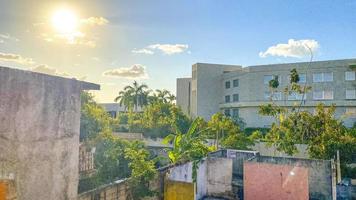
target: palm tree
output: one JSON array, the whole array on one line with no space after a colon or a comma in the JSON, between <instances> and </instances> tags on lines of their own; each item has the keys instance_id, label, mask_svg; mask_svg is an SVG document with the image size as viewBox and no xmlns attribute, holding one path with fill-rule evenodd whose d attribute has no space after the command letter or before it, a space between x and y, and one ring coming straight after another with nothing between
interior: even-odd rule
<instances>
[{"instance_id":1,"label":"palm tree","mask_svg":"<svg viewBox=\"0 0 356 200\"><path fill-rule=\"evenodd\" d=\"M126 86L123 91L127 91L131 94L134 107L135 107L135 109L136 113L139 106L141 107L145 105L147 105L147 98L148 94L146 90L148 89L148 86L145 84L141 84L141 85L136 81L134 81L132 86Z\"/></svg>"},{"instance_id":2,"label":"palm tree","mask_svg":"<svg viewBox=\"0 0 356 200\"><path fill-rule=\"evenodd\" d=\"M169 91L165 89L161 90L157 89L155 94L154 95L158 101L162 102L163 103L173 103L174 99L175 101L175 96L169 92Z\"/></svg>"},{"instance_id":3,"label":"palm tree","mask_svg":"<svg viewBox=\"0 0 356 200\"><path fill-rule=\"evenodd\" d=\"M174 100L176 100L176 99L175 95L174 95L170 93L169 93L167 98L169 102L173 104Z\"/></svg>"},{"instance_id":4,"label":"palm tree","mask_svg":"<svg viewBox=\"0 0 356 200\"><path fill-rule=\"evenodd\" d=\"M125 109L131 108L133 104L132 97L132 95L130 91L126 91L124 90L119 92L119 96L117 96L114 100L115 102L119 102L120 107L121 106L124 105L125 112L127 110Z\"/></svg>"}]
</instances>

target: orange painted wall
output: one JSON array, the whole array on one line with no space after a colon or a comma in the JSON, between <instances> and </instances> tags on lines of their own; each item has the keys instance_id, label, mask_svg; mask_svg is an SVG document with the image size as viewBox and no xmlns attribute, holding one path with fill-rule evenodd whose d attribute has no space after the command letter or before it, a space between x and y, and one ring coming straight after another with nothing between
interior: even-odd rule
<instances>
[{"instance_id":1,"label":"orange painted wall","mask_svg":"<svg viewBox=\"0 0 356 200\"><path fill-rule=\"evenodd\" d=\"M7 183L3 182L0 181L0 200L6 200L7 192Z\"/></svg>"},{"instance_id":2,"label":"orange painted wall","mask_svg":"<svg viewBox=\"0 0 356 200\"><path fill-rule=\"evenodd\" d=\"M261 163L245 162L244 165L244 199L247 200L302 200L309 199L308 173L308 169L304 167L299 167L287 165L281 165L265 163Z\"/></svg>"}]
</instances>

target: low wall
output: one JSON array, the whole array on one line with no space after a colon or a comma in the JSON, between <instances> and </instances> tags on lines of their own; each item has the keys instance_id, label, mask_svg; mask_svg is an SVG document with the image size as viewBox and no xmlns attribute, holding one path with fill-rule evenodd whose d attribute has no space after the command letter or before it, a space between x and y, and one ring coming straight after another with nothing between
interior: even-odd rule
<instances>
[{"instance_id":1,"label":"low wall","mask_svg":"<svg viewBox=\"0 0 356 200\"><path fill-rule=\"evenodd\" d=\"M127 184L124 179L111 184L105 185L93 190L88 191L78 195L78 200L94 200L92 199L99 200L130 200L132 199L130 194L129 193L129 189Z\"/></svg>"},{"instance_id":2,"label":"low wall","mask_svg":"<svg viewBox=\"0 0 356 200\"><path fill-rule=\"evenodd\" d=\"M279 199L300 200L304 200L309 199L308 178L308 168L303 167L299 167L288 165L281 165L266 163L244 162L244 200L272 200Z\"/></svg>"},{"instance_id":3,"label":"low wall","mask_svg":"<svg viewBox=\"0 0 356 200\"><path fill-rule=\"evenodd\" d=\"M336 192L336 188L334 180L333 164L331 160L323 160L303 159L297 158L275 157L263 156L260 156L251 161L248 162L268 163L270 164L285 165L299 167L303 167L308 169L309 197L311 199L332 200Z\"/></svg>"}]
</instances>

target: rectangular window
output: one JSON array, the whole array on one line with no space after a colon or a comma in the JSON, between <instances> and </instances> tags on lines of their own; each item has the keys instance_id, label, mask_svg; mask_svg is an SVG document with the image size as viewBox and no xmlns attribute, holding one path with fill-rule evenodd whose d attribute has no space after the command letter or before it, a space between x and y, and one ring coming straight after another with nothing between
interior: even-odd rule
<instances>
[{"instance_id":1,"label":"rectangular window","mask_svg":"<svg viewBox=\"0 0 356 200\"><path fill-rule=\"evenodd\" d=\"M281 84L281 77L276 75L264 75L264 83L265 85L269 85L269 83L271 80L276 78L277 76L278 78L279 84Z\"/></svg>"},{"instance_id":2,"label":"rectangular window","mask_svg":"<svg viewBox=\"0 0 356 200\"><path fill-rule=\"evenodd\" d=\"M345 74L345 80L349 81L354 80L355 80L355 74L356 72L354 71L346 71Z\"/></svg>"},{"instance_id":3,"label":"rectangular window","mask_svg":"<svg viewBox=\"0 0 356 200\"><path fill-rule=\"evenodd\" d=\"M239 85L239 81L240 80L236 79L234 80L233 81L233 87L238 87Z\"/></svg>"},{"instance_id":4,"label":"rectangular window","mask_svg":"<svg viewBox=\"0 0 356 200\"><path fill-rule=\"evenodd\" d=\"M327 100L332 100L333 98L333 91L324 91L324 99Z\"/></svg>"},{"instance_id":5,"label":"rectangular window","mask_svg":"<svg viewBox=\"0 0 356 200\"><path fill-rule=\"evenodd\" d=\"M333 80L333 73L331 72L327 73L323 73L324 75L323 79L324 77L324 82L332 82Z\"/></svg>"},{"instance_id":6,"label":"rectangular window","mask_svg":"<svg viewBox=\"0 0 356 200\"><path fill-rule=\"evenodd\" d=\"M224 112L225 116L231 116L230 111L230 109L225 109Z\"/></svg>"},{"instance_id":7,"label":"rectangular window","mask_svg":"<svg viewBox=\"0 0 356 200\"><path fill-rule=\"evenodd\" d=\"M314 92L313 93L313 99L315 100L319 100L323 99L323 91L316 91Z\"/></svg>"},{"instance_id":8,"label":"rectangular window","mask_svg":"<svg viewBox=\"0 0 356 200\"><path fill-rule=\"evenodd\" d=\"M225 98L225 103L230 103L230 95L226 95Z\"/></svg>"},{"instance_id":9,"label":"rectangular window","mask_svg":"<svg viewBox=\"0 0 356 200\"><path fill-rule=\"evenodd\" d=\"M295 92L289 92L288 99L289 100L302 100L303 98L303 94L302 94ZM304 100L306 100L306 93L304 96Z\"/></svg>"},{"instance_id":10,"label":"rectangular window","mask_svg":"<svg viewBox=\"0 0 356 200\"><path fill-rule=\"evenodd\" d=\"M228 89L230 88L230 81L226 81L225 84L225 88Z\"/></svg>"},{"instance_id":11,"label":"rectangular window","mask_svg":"<svg viewBox=\"0 0 356 200\"><path fill-rule=\"evenodd\" d=\"M300 78L299 83L306 83L306 74L299 74L299 80Z\"/></svg>"},{"instance_id":12,"label":"rectangular window","mask_svg":"<svg viewBox=\"0 0 356 200\"><path fill-rule=\"evenodd\" d=\"M233 102L238 102L239 100L239 94L233 94Z\"/></svg>"},{"instance_id":13,"label":"rectangular window","mask_svg":"<svg viewBox=\"0 0 356 200\"><path fill-rule=\"evenodd\" d=\"M306 74L299 74L299 82L297 83L305 83L306 81ZM289 74L288 77L289 82L291 77Z\"/></svg>"},{"instance_id":14,"label":"rectangular window","mask_svg":"<svg viewBox=\"0 0 356 200\"><path fill-rule=\"evenodd\" d=\"M333 80L333 73L331 72L326 72L322 73L314 73L313 76L313 82L332 82Z\"/></svg>"},{"instance_id":15,"label":"rectangular window","mask_svg":"<svg viewBox=\"0 0 356 200\"><path fill-rule=\"evenodd\" d=\"M235 117L239 117L239 109L237 108L233 108L232 112L232 116Z\"/></svg>"},{"instance_id":16,"label":"rectangular window","mask_svg":"<svg viewBox=\"0 0 356 200\"><path fill-rule=\"evenodd\" d=\"M314 73L313 76L313 82L323 82L323 74L321 73Z\"/></svg>"},{"instance_id":17,"label":"rectangular window","mask_svg":"<svg viewBox=\"0 0 356 200\"><path fill-rule=\"evenodd\" d=\"M347 107L346 110L345 114L348 116L355 117L356 117L356 107Z\"/></svg>"},{"instance_id":18,"label":"rectangular window","mask_svg":"<svg viewBox=\"0 0 356 200\"><path fill-rule=\"evenodd\" d=\"M316 100L332 100L333 98L333 91L314 91L313 94L313 99Z\"/></svg>"},{"instance_id":19,"label":"rectangular window","mask_svg":"<svg viewBox=\"0 0 356 200\"><path fill-rule=\"evenodd\" d=\"M356 99L356 90L354 89L352 89L348 90L347 88L346 93L346 99Z\"/></svg>"},{"instance_id":20,"label":"rectangular window","mask_svg":"<svg viewBox=\"0 0 356 200\"><path fill-rule=\"evenodd\" d=\"M282 99L282 93L280 92L274 92L273 95L269 92L265 92L264 97L265 100L271 100L271 99L275 101L283 100Z\"/></svg>"}]
</instances>

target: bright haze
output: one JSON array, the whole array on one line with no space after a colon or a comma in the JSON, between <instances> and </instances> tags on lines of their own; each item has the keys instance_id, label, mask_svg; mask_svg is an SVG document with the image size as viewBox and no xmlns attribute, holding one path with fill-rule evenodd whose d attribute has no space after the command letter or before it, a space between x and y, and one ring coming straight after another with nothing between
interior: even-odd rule
<instances>
[{"instance_id":1,"label":"bright haze","mask_svg":"<svg viewBox=\"0 0 356 200\"><path fill-rule=\"evenodd\" d=\"M164 88L175 92L176 77L190 77L191 65L197 62L248 65L305 61L309 60L309 48L314 52L314 60L326 60L356 57L356 14L356 1L335 1L331 0L309 1L292 1L282 0L278 1L202 0L182 0L178 1L156 0L151 1L135 0L76 1L8 0L0 0L0 65L29 70L61 76L70 77L101 84L102 90L94 94L99 102L112 102L118 91L134 80L148 84L152 88Z\"/></svg>"}]
</instances>

